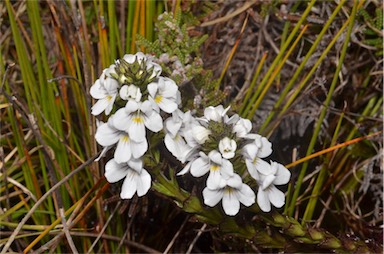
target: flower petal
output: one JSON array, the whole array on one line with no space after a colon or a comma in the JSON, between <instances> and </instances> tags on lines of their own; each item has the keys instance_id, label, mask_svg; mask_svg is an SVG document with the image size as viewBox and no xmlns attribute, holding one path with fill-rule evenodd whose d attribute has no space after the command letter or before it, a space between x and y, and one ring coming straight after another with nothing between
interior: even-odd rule
<instances>
[{"instance_id":1,"label":"flower petal","mask_svg":"<svg viewBox=\"0 0 384 254\"><path fill-rule=\"evenodd\" d=\"M177 90L178 92L178 87L175 82L171 79L166 77L159 77L159 86L160 84L162 86L161 91L161 95L168 98L176 98ZM163 84L161 84L161 81L163 81Z\"/></svg>"},{"instance_id":2,"label":"flower petal","mask_svg":"<svg viewBox=\"0 0 384 254\"><path fill-rule=\"evenodd\" d=\"M200 177L206 174L209 170L210 165L209 164L208 160L204 158L200 157L201 158L198 158L192 163L191 168L191 174L195 177Z\"/></svg>"},{"instance_id":3,"label":"flower petal","mask_svg":"<svg viewBox=\"0 0 384 254\"><path fill-rule=\"evenodd\" d=\"M95 138L98 144L105 147L106 146L110 146L118 142L119 139L122 132L112 127L107 123L104 123L99 126L98 127L96 131Z\"/></svg>"},{"instance_id":4,"label":"flower petal","mask_svg":"<svg viewBox=\"0 0 384 254\"><path fill-rule=\"evenodd\" d=\"M113 159L110 159L105 166L105 174L104 174L108 182L113 183L117 182L124 178L127 174L129 170L127 163L119 164Z\"/></svg>"},{"instance_id":5,"label":"flower petal","mask_svg":"<svg viewBox=\"0 0 384 254\"><path fill-rule=\"evenodd\" d=\"M233 188L234 189L239 189L241 188L243 183L242 184L242 179L239 175L234 173L231 177L227 179L227 185Z\"/></svg>"},{"instance_id":6,"label":"flower petal","mask_svg":"<svg viewBox=\"0 0 384 254\"><path fill-rule=\"evenodd\" d=\"M132 154L131 149L131 142L128 136L129 135L122 135L117 145L117 147L114 154L114 158L117 163L119 163L128 162L131 158Z\"/></svg>"},{"instance_id":7,"label":"flower petal","mask_svg":"<svg viewBox=\"0 0 384 254\"><path fill-rule=\"evenodd\" d=\"M133 158L137 159L144 155L145 153L148 149L148 145L147 140L145 140L142 142L136 142L132 140L131 141L131 149Z\"/></svg>"},{"instance_id":8,"label":"flower petal","mask_svg":"<svg viewBox=\"0 0 384 254\"><path fill-rule=\"evenodd\" d=\"M107 95L106 99L108 102L108 104L105 110L105 114L108 115L110 114L113 108L114 102L116 98L117 94L112 94L114 95L108 96Z\"/></svg>"},{"instance_id":9,"label":"flower petal","mask_svg":"<svg viewBox=\"0 0 384 254\"><path fill-rule=\"evenodd\" d=\"M216 164L221 165L222 163L222 158L221 154L217 151L215 150L213 150L209 152L208 156L211 162L215 163Z\"/></svg>"},{"instance_id":10,"label":"flower petal","mask_svg":"<svg viewBox=\"0 0 384 254\"><path fill-rule=\"evenodd\" d=\"M216 189L220 188L222 179L222 177L220 173L220 170L210 170L210 171L209 175L207 179L207 183L206 183L208 188L211 189ZM212 166L211 167L212 169Z\"/></svg>"},{"instance_id":11,"label":"flower petal","mask_svg":"<svg viewBox=\"0 0 384 254\"><path fill-rule=\"evenodd\" d=\"M274 206L278 208L282 207L285 203L285 196L283 192L278 189L273 185L267 190L268 196L268 197L270 201Z\"/></svg>"},{"instance_id":12,"label":"flower petal","mask_svg":"<svg viewBox=\"0 0 384 254\"><path fill-rule=\"evenodd\" d=\"M221 122L222 118L221 113L223 109L222 105L220 105L216 108L212 106L207 107L204 111L204 115L206 119L218 122ZM218 107L221 106L221 108Z\"/></svg>"},{"instance_id":13,"label":"flower petal","mask_svg":"<svg viewBox=\"0 0 384 254\"><path fill-rule=\"evenodd\" d=\"M188 146L183 138L180 135L176 135L173 139L170 134L166 134L164 140L164 142L167 148L172 154L174 156L180 161L183 163L185 162L187 155L191 152L192 148Z\"/></svg>"},{"instance_id":14,"label":"flower petal","mask_svg":"<svg viewBox=\"0 0 384 254\"><path fill-rule=\"evenodd\" d=\"M281 164L277 163L278 165L277 173L276 174L276 178L273 183L276 185L283 185L288 183L290 179L291 175L291 172Z\"/></svg>"},{"instance_id":15,"label":"flower petal","mask_svg":"<svg viewBox=\"0 0 384 254\"><path fill-rule=\"evenodd\" d=\"M121 199L131 199L136 192L137 190L137 182L138 182L140 178L137 172L129 168L128 173L123 183L120 195Z\"/></svg>"},{"instance_id":16,"label":"flower petal","mask_svg":"<svg viewBox=\"0 0 384 254\"><path fill-rule=\"evenodd\" d=\"M107 97L106 97L99 100L92 106L91 111L92 109L91 114L96 116L97 115L101 114L108 106L110 102Z\"/></svg>"},{"instance_id":17,"label":"flower petal","mask_svg":"<svg viewBox=\"0 0 384 254\"><path fill-rule=\"evenodd\" d=\"M197 125L192 128L192 134L195 140L200 144L204 144L207 139L208 139L210 134L211 134L211 131L204 127L199 125Z\"/></svg>"},{"instance_id":18,"label":"flower petal","mask_svg":"<svg viewBox=\"0 0 384 254\"><path fill-rule=\"evenodd\" d=\"M231 188L226 188L224 191L224 195L223 197L222 204L224 211L227 215L233 216L237 214L239 212L240 208L240 203L235 194L236 190Z\"/></svg>"},{"instance_id":19,"label":"flower petal","mask_svg":"<svg viewBox=\"0 0 384 254\"><path fill-rule=\"evenodd\" d=\"M221 173L225 179L226 178L233 176L234 172L232 163L228 160L224 159L222 161L221 169Z\"/></svg>"},{"instance_id":20,"label":"flower petal","mask_svg":"<svg viewBox=\"0 0 384 254\"><path fill-rule=\"evenodd\" d=\"M117 94L117 89L119 86L119 85L118 81L113 78L107 76L103 83L104 83L104 86L109 95L116 94Z\"/></svg>"},{"instance_id":21,"label":"flower petal","mask_svg":"<svg viewBox=\"0 0 384 254\"><path fill-rule=\"evenodd\" d=\"M140 197L146 194L150 188L151 186L151 177L149 173L144 169L143 168L140 175L137 179L137 195Z\"/></svg>"},{"instance_id":22,"label":"flower petal","mask_svg":"<svg viewBox=\"0 0 384 254\"><path fill-rule=\"evenodd\" d=\"M213 190L211 190L206 187L203 191L204 204L209 205L207 206L213 207L218 204L223 197L224 193L223 189Z\"/></svg>"},{"instance_id":23,"label":"flower petal","mask_svg":"<svg viewBox=\"0 0 384 254\"><path fill-rule=\"evenodd\" d=\"M273 173L273 172L270 164L263 160L259 158L257 158L253 163L258 172L259 172L264 175L274 174Z\"/></svg>"},{"instance_id":24,"label":"flower petal","mask_svg":"<svg viewBox=\"0 0 384 254\"><path fill-rule=\"evenodd\" d=\"M95 99L100 99L105 98L108 94L106 90L102 84L100 80L101 79L97 79L93 85L91 86L90 91L90 95Z\"/></svg>"},{"instance_id":25,"label":"flower petal","mask_svg":"<svg viewBox=\"0 0 384 254\"><path fill-rule=\"evenodd\" d=\"M242 153L245 158L253 161L256 157L259 149L258 148L254 143L250 143L250 144L245 145L242 150Z\"/></svg>"},{"instance_id":26,"label":"flower petal","mask_svg":"<svg viewBox=\"0 0 384 254\"><path fill-rule=\"evenodd\" d=\"M257 202L261 210L265 212L270 212L271 210L271 206L270 202L268 198L268 195L266 191L263 191L261 187L259 187L257 195Z\"/></svg>"},{"instance_id":27,"label":"flower petal","mask_svg":"<svg viewBox=\"0 0 384 254\"><path fill-rule=\"evenodd\" d=\"M267 175L264 179L261 186L263 190L265 190L270 187L273 181L275 180L276 176L271 174L269 175Z\"/></svg>"},{"instance_id":28,"label":"flower petal","mask_svg":"<svg viewBox=\"0 0 384 254\"><path fill-rule=\"evenodd\" d=\"M174 111L178 108L178 106L176 102L167 98L163 96L158 95L154 98L155 100L155 101L162 110L167 113L171 113Z\"/></svg>"},{"instance_id":29,"label":"flower petal","mask_svg":"<svg viewBox=\"0 0 384 254\"><path fill-rule=\"evenodd\" d=\"M250 132L252 128L252 124L250 120L248 119L240 118L236 123L233 128L233 132L236 133L237 137L244 137Z\"/></svg>"},{"instance_id":30,"label":"flower petal","mask_svg":"<svg viewBox=\"0 0 384 254\"><path fill-rule=\"evenodd\" d=\"M143 161L140 159L131 159L128 163L129 168L130 168L140 174L143 169Z\"/></svg>"},{"instance_id":31,"label":"flower petal","mask_svg":"<svg viewBox=\"0 0 384 254\"><path fill-rule=\"evenodd\" d=\"M166 119L164 123L166 131L172 135L174 137L176 136L180 129L182 125L182 123L181 119L179 119L175 120L174 117L168 117L170 118Z\"/></svg>"},{"instance_id":32,"label":"flower petal","mask_svg":"<svg viewBox=\"0 0 384 254\"><path fill-rule=\"evenodd\" d=\"M246 166L249 174L256 180L260 180L260 177L258 171L257 171L255 166L251 160L247 159L245 159Z\"/></svg>"},{"instance_id":33,"label":"flower petal","mask_svg":"<svg viewBox=\"0 0 384 254\"><path fill-rule=\"evenodd\" d=\"M148 83L147 88L148 92L151 97L153 98L155 97L158 90L158 84L157 82L153 82L149 84Z\"/></svg>"},{"instance_id":34,"label":"flower petal","mask_svg":"<svg viewBox=\"0 0 384 254\"><path fill-rule=\"evenodd\" d=\"M185 174L189 172L192 164L193 162L194 161L189 161L191 162L188 162L184 168L178 173L177 172L177 176L180 176Z\"/></svg>"},{"instance_id":35,"label":"flower petal","mask_svg":"<svg viewBox=\"0 0 384 254\"><path fill-rule=\"evenodd\" d=\"M125 54L123 57L123 58L127 63L131 64L135 62L136 58L136 56L131 54Z\"/></svg>"},{"instance_id":36,"label":"flower petal","mask_svg":"<svg viewBox=\"0 0 384 254\"><path fill-rule=\"evenodd\" d=\"M124 108L120 108L122 109L117 110L113 116L112 124L116 129L128 132L129 128L131 124L131 116L127 114L126 110Z\"/></svg>"},{"instance_id":37,"label":"flower petal","mask_svg":"<svg viewBox=\"0 0 384 254\"><path fill-rule=\"evenodd\" d=\"M153 132L159 132L163 127L163 121L161 117L157 112L153 111L153 112L149 117L145 117L144 122L145 126L150 130Z\"/></svg>"},{"instance_id":38,"label":"flower petal","mask_svg":"<svg viewBox=\"0 0 384 254\"><path fill-rule=\"evenodd\" d=\"M137 102L133 100L129 100L126 105L125 108L126 113L127 115L137 111L140 107L140 104Z\"/></svg>"},{"instance_id":39,"label":"flower petal","mask_svg":"<svg viewBox=\"0 0 384 254\"><path fill-rule=\"evenodd\" d=\"M268 157L272 152L272 146L271 142L269 142L267 138L263 137L261 137L261 141L262 145L258 152L258 157L263 158Z\"/></svg>"},{"instance_id":40,"label":"flower petal","mask_svg":"<svg viewBox=\"0 0 384 254\"><path fill-rule=\"evenodd\" d=\"M242 184L241 188L237 190L236 195L239 201L244 205L248 207L255 203L255 199L256 197L254 191L246 184Z\"/></svg>"},{"instance_id":41,"label":"flower petal","mask_svg":"<svg viewBox=\"0 0 384 254\"><path fill-rule=\"evenodd\" d=\"M146 140L146 134L144 122L144 117L140 114L134 114L131 119L131 121L128 126L129 126L128 132L131 139L136 142L142 142Z\"/></svg>"}]
</instances>

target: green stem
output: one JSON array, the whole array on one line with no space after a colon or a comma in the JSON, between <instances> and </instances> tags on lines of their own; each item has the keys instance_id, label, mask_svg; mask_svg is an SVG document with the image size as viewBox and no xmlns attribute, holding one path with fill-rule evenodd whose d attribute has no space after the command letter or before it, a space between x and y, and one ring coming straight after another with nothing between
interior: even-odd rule
<instances>
[{"instance_id":1,"label":"green stem","mask_svg":"<svg viewBox=\"0 0 384 254\"><path fill-rule=\"evenodd\" d=\"M344 42L340 57L327 97L325 102L325 106L322 110L313 136L311 140L310 146L307 151L307 155L311 154L315 143L318 137L319 132L328 109L328 105L330 104L332 97L334 91L338 82L340 72L347 52L348 46L350 40L356 14L358 2L359 1L355 1L352 11L351 18L347 32L346 38ZM323 166L321 170L317 179L303 217L302 223L311 220L317 203L318 197L327 173L327 167Z\"/></svg>"},{"instance_id":2,"label":"green stem","mask_svg":"<svg viewBox=\"0 0 384 254\"><path fill-rule=\"evenodd\" d=\"M269 78L275 69L275 67L282 63L279 63L285 52L288 48L291 42L294 38L301 27L301 26L305 20L305 19L310 12L312 8L316 1L317 0L312 0L308 5L308 6L302 15L301 19L298 22L282 47L279 53L274 60L271 65L264 77L262 81L260 82L258 92L255 92L249 102L244 103L240 111L242 116L246 116L249 117L251 108L256 109L258 105L254 105L259 96L259 92L261 92L261 88L263 88L266 84L268 82Z\"/></svg>"},{"instance_id":3,"label":"green stem","mask_svg":"<svg viewBox=\"0 0 384 254\"><path fill-rule=\"evenodd\" d=\"M318 45L327 31L330 25L331 25L346 1L347 0L342 0L339 4L334 11L328 20L319 34L302 62L296 70L288 84L286 85L274 107L274 109L279 109L282 104L286 99L286 95L290 92L292 87L302 72L309 59L309 58L313 56L313 52L316 50ZM306 81L301 82L299 88L295 90L295 96L290 97L289 102L284 104L284 109L280 112L279 116L281 116L284 111L291 105L293 101L304 86L308 80L311 75L317 68L313 68L311 72L306 77ZM274 116L277 111L276 110L272 110L260 128L261 133L268 125ZM326 49L323 54L325 56L328 52ZM318 62L321 63L322 58L319 58Z\"/></svg>"}]
</instances>

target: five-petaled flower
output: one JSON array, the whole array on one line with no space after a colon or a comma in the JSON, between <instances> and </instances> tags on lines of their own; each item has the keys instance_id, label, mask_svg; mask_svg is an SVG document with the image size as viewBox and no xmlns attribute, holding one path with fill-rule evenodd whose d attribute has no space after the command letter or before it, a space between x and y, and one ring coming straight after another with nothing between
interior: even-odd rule
<instances>
[{"instance_id":1,"label":"five-petaled flower","mask_svg":"<svg viewBox=\"0 0 384 254\"><path fill-rule=\"evenodd\" d=\"M168 78L163 77L159 77L158 81L148 84L149 100L152 104L153 108L159 113L159 108L165 112L170 113L174 112L178 107L178 102L177 104L179 94L178 87L174 81Z\"/></svg>"},{"instance_id":2,"label":"five-petaled flower","mask_svg":"<svg viewBox=\"0 0 384 254\"><path fill-rule=\"evenodd\" d=\"M103 147L110 147L117 143L117 146L114 154L114 158L117 163L127 162L132 158L137 159L144 155L148 148L147 140L145 140L138 142L132 140L127 132L119 130L113 125L114 119L113 121L114 115L109 118L108 122L100 125L97 129L95 136L96 141Z\"/></svg>"},{"instance_id":3,"label":"five-petaled flower","mask_svg":"<svg viewBox=\"0 0 384 254\"><path fill-rule=\"evenodd\" d=\"M92 86L90 90L90 93L93 98L98 100L92 107L92 115L98 115L104 111L106 115L109 115L113 108L114 103L118 92L119 83L114 79L108 75L106 69L100 77Z\"/></svg>"},{"instance_id":4,"label":"five-petaled flower","mask_svg":"<svg viewBox=\"0 0 384 254\"><path fill-rule=\"evenodd\" d=\"M223 158L230 159L234 157L237 146L236 142L234 140L227 138L229 137L224 137L219 143L219 149L223 157Z\"/></svg>"},{"instance_id":5,"label":"five-petaled flower","mask_svg":"<svg viewBox=\"0 0 384 254\"><path fill-rule=\"evenodd\" d=\"M125 178L120 195L121 199L131 199L136 192L139 197L147 193L151 186L151 177L149 173L143 168L143 164L142 160L138 159L131 160L126 163L118 163L113 159L108 161L105 167L105 176L108 182L113 183L117 182Z\"/></svg>"},{"instance_id":6,"label":"five-petaled flower","mask_svg":"<svg viewBox=\"0 0 384 254\"><path fill-rule=\"evenodd\" d=\"M113 120L114 125L117 129L125 131L128 133L132 140L139 142L146 140L146 134L145 127L154 132L160 131L163 127L163 122L161 116L152 108L150 103L148 100L143 102L137 102L133 100L129 100L124 108L119 109L115 114L114 121Z\"/></svg>"},{"instance_id":7,"label":"five-petaled flower","mask_svg":"<svg viewBox=\"0 0 384 254\"><path fill-rule=\"evenodd\" d=\"M257 202L261 210L268 213L271 209L271 203L278 208L282 207L285 203L285 196L283 192L277 189L275 185L283 185L288 183L291 175L289 170L282 165L276 162L272 162L268 167L264 168L263 172L258 171L256 177L259 186L257 196Z\"/></svg>"},{"instance_id":8,"label":"five-petaled flower","mask_svg":"<svg viewBox=\"0 0 384 254\"><path fill-rule=\"evenodd\" d=\"M203 196L205 204L212 207L218 204L222 199L222 204L224 211L227 215L234 216L239 212L240 208L240 203L248 207L255 203L255 194L251 188L247 185L243 183L240 176L236 174L234 174L227 179L222 179L220 185L216 188L212 189L207 186L203 191Z\"/></svg>"},{"instance_id":9,"label":"five-petaled flower","mask_svg":"<svg viewBox=\"0 0 384 254\"><path fill-rule=\"evenodd\" d=\"M207 179L207 186L211 189L216 189L220 184L223 178L228 178L234 174L233 167L232 163L226 159L222 157L220 153L213 149L207 156L202 152L199 153L199 157L193 161L190 170L192 175L196 177L200 177L204 175L209 172L209 175Z\"/></svg>"}]
</instances>

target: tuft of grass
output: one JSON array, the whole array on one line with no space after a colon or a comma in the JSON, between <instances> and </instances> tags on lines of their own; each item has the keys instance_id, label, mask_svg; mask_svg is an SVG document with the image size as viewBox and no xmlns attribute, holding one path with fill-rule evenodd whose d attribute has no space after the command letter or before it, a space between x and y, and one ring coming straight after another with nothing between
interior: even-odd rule
<instances>
[{"instance_id":1,"label":"tuft of grass","mask_svg":"<svg viewBox=\"0 0 384 254\"><path fill-rule=\"evenodd\" d=\"M95 163L85 162L97 154L97 148L93 136L95 132L94 118L90 116L90 102L89 89L103 68L108 67L117 58L128 52L136 52L138 48L135 42L136 32L150 40L155 39L153 25L156 20L156 15L164 9L164 3L155 1L131 1L118 3L113 1L73 2L41 2L37 1L13 2L8 0L1 3L2 21L8 28L2 27L0 65L2 85L1 106L1 119L2 167L0 192L1 196L1 206L7 210L0 214L3 234L1 242L3 252L10 250L17 252L33 250L48 250L60 252L77 251L86 253L91 246L108 251L114 251L118 248L119 242L102 239L95 242L91 237L77 237L71 234L72 231L94 231L96 227L109 226L107 219L111 212L103 209L103 194L109 189L103 184L102 169ZM112 236L115 231L108 227L108 234ZM33 233L23 233L19 230L33 230ZM27 217L31 219L19 224L18 222ZM115 232L124 232L122 227ZM125 244L120 250L128 248ZM141 19L134 22L137 16ZM120 24L128 24L126 28ZM70 244L65 244L63 238Z\"/></svg>"}]
</instances>

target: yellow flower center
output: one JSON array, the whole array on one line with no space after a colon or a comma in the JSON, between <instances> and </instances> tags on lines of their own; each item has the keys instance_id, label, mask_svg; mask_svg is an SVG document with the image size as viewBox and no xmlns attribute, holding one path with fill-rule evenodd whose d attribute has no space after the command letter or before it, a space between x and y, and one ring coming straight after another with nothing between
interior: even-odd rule
<instances>
[{"instance_id":1,"label":"yellow flower center","mask_svg":"<svg viewBox=\"0 0 384 254\"><path fill-rule=\"evenodd\" d=\"M233 188L228 186L226 188L225 186L224 192L228 194L231 194L233 192Z\"/></svg>"},{"instance_id":2,"label":"yellow flower center","mask_svg":"<svg viewBox=\"0 0 384 254\"><path fill-rule=\"evenodd\" d=\"M121 141L124 142L128 142L129 141L129 137L126 135L125 135L121 137Z\"/></svg>"},{"instance_id":3,"label":"yellow flower center","mask_svg":"<svg viewBox=\"0 0 384 254\"><path fill-rule=\"evenodd\" d=\"M160 103L162 101L163 97L161 95L157 95L155 98L155 102L158 103Z\"/></svg>"},{"instance_id":4,"label":"yellow flower center","mask_svg":"<svg viewBox=\"0 0 384 254\"><path fill-rule=\"evenodd\" d=\"M220 166L216 165L212 165L210 168L211 171L216 171L220 169Z\"/></svg>"},{"instance_id":5,"label":"yellow flower center","mask_svg":"<svg viewBox=\"0 0 384 254\"><path fill-rule=\"evenodd\" d=\"M132 121L136 123L144 123L144 118L139 115L136 115L136 116L132 118Z\"/></svg>"}]
</instances>

